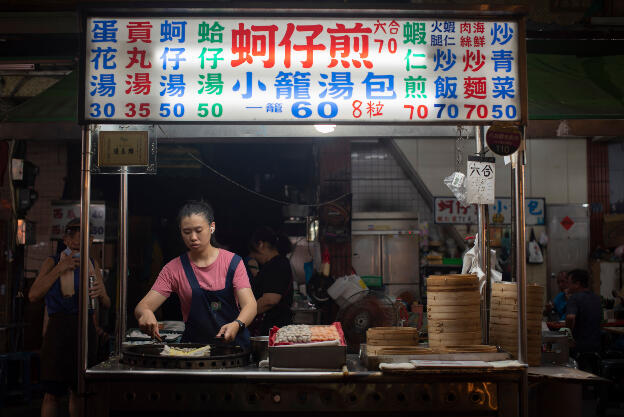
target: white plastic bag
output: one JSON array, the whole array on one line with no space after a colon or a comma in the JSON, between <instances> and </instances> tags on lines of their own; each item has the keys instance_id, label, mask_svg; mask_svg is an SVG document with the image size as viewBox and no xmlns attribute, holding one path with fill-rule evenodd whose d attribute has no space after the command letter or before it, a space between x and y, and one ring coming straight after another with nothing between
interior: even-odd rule
<instances>
[{"instance_id":1,"label":"white plastic bag","mask_svg":"<svg viewBox=\"0 0 624 417\"><path fill-rule=\"evenodd\" d=\"M485 285L485 273L480 266L480 258L479 235L476 233L473 247L468 251L464 255L462 269L462 274L476 274L479 279L479 284L480 292L483 292ZM498 282L502 281L502 273L494 269L494 266L497 265L496 250L490 250L490 276L491 282Z\"/></svg>"},{"instance_id":2,"label":"white plastic bag","mask_svg":"<svg viewBox=\"0 0 624 417\"><path fill-rule=\"evenodd\" d=\"M527 251L528 257L528 263L533 264L540 264L544 261L542 252L540 246L535 237L534 231L532 228L529 242Z\"/></svg>"},{"instance_id":3,"label":"white plastic bag","mask_svg":"<svg viewBox=\"0 0 624 417\"><path fill-rule=\"evenodd\" d=\"M467 205L467 200L465 182L465 174L458 172L453 172L450 176L446 177L443 181L447 187L451 190L453 194L459 202L463 205Z\"/></svg>"}]
</instances>

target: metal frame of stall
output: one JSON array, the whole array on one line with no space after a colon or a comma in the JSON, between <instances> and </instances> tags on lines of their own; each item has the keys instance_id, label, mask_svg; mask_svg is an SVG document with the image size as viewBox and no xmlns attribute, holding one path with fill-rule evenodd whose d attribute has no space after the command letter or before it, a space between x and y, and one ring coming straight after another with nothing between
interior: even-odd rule
<instances>
[{"instance_id":1,"label":"metal frame of stall","mask_svg":"<svg viewBox=\"0 0 624 417\"><path fill-rule=\"evenodd\" d=\"M125 16L139 11L142 16L167 14L192 16L210 13L219 16L279 16L365 17L371 15L389 17L463 17L489 19L500 17L517 21L519 32L519 88L521 96L521 119L518 124L522 132L522 142L519 149L512 157L513 206L515 239L515 274L518 285L518 345L519 359L525 366L521 368L520 390L518 399L519 415L528 416L527 338L526 311L525 221L524 206L525 134L528 116L526 60L526 8L519 6L506 6L498 7L466 6L464 10L442 9L391 9L359 10L355 13L346 9L288 9L278 13L275 9L239 8L197 9L196 5L186 8L178 6L174 9L119 9L88 7L80 12L81 46L81 58L85 56L85 36L86 18L96 12L114 13ZM79 122L82 126L81 201L81 251L88 255L80 257L81 282L79 294L78 393L82 400L80 409L81 415L87 415L87 376L96 376L103 373L89 371L87 362L88 352L88 277L89 223L92 162L92 135L95 125L87 124L83 117L85 86L85 60L80 59ZM371 383L400 386L397 398L401 403L405 398L400 384L406 380L399 377L382 378L374 373L361 372L357 376L346 371L340 372L273 372L271 378L252 372L210 372L210 377L230 379L234 378L262 383L267 396L266 404L279 405L282 399L275 389L265 387L268 381L288 384L294 382L302 386L322 381L337 383L367 382L367 388ZM128 172L122 169L120 173L119 242L119 276L117 292L118 302L115 353L120 354L126 327L127 255L127 230ZM487 229L488 224L487 205L479 205L478 216L481 254L488 254ZM423 381L428 381L430 377L448 383L474 378L472 373L426 372ZM483 123L465 122L461 125L474 125L478 153L485 149ZM488 326L487 305L482 305L483 342L487 343ZM260 398L255 393L249 395L247 412L256 409ZM176 379L189 377L181 371L168 370L163 373ZM489 256L481 256L481 266L489 278ZM235 400L232 394L221 393L225 405ZM485 304L489 303L490 280L486 279ZM507 382L514 381L513 376L504 374L494 377ZM133 373L116 369L117 374L126 374L132 384ZM206 402L211 401L210 394L200 394L200 400ZM334 412L340 412L350 404L346 403L340 405ZM418 124L442 125L451 123L418 122ZM214 385L216 392L223 388L217 379ZM304 404L303 398L299 396L290 400ZM352 409L361 412L371 409L365 407ZM182 397L173 396L172 401L183 401ZM503 415L514 414L513 410L504 410ZM158 372L147 372L155 377L163 374ZM375 393L367 393L374 403ZM511 395L508 387L502 395ZM403 124L386 122L380 124L389 125ZM355 393L351 392L346 398L354 398ZM409 410L404 403L399 409ZM267 405L266 411L276 411ZM320 398L330 401L331 394L326 398ZM270 122L277 125L287 123ZM335 122L348 125L353 123Z\"/></svg>"}]
</instances>

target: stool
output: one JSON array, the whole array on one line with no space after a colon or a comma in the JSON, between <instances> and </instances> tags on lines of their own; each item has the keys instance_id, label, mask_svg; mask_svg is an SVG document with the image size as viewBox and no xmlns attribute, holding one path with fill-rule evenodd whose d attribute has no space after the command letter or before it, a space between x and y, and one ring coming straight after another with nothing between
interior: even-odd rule
<instances>
[{"instance_id":1,"label":"stool","mask_svg":"<svg viewBox=\"0 0 624 417\"><path fill-rule=\"evenodd\" d=\"M31 362L33 358L38 356L38 352L9 352L11 353L0 354L0 407L1 409L5 400L9 395L21 395L25 402L30 402L34 386L31 382ZM17 389L9 391L9 367L11 362L18 362L19 366L19 375L17 379L21 382Z\"/></svg>"}]
</instances>

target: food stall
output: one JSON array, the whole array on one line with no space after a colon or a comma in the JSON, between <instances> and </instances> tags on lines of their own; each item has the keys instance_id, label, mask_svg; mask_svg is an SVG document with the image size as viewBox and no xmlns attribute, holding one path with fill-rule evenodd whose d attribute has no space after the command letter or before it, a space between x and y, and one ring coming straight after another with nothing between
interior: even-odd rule
<instances>
[{"instance_id":1,"label":"food stall","mask_svg":"<svg viewBox=\"0 0 624 417\"><path fill-rule=\"evenodd\" d=\"M450 132L458 125L474 125L479 151L484 152L484 126L503 120L522 137L527 118L524 10L520 8L441 10L190 9L84 9L81 16L82 44L79 116L83 129L81 218L89 219L91 172L116 172L120 177L120 272L116 355L95 367L87 368L87 285L80 286L81 331L79 388L84 415L127 415L140 412L156 415L174 412L253 412L400 413L419 411L434 415L527 415L527 366L526 287L524 262L516 262L518 325L518 360L512 360L508 354L487 348L487 313L481 318L483 350L469 351L443 346L438 351L411 351L409 355L385 354L383 363L367 367L366 353L346 354L344 337L335 347L269 347L269 368L257 366L242 349L213 345L211 357L162 357L163 345L132 347L123 344L126 323L127 217L128 174L154 172L157 135L176 140L207 138L212 128L231 127L232 137L255 135L261 141L282 129L296 131L313 124L328 132L339 126L338 137L353 138L377 128L380 137L392 137L398 129L412 130L417 138L419 127L428 126ZM524 153L522 145L513 156L516 259L524 259ZM484 204L479 205L480 234L486 230L487 216ZM88 248L89 226L82 220L82 248ZM86 255L80 269L87 271Z\"/></svg>"}]
</instances>

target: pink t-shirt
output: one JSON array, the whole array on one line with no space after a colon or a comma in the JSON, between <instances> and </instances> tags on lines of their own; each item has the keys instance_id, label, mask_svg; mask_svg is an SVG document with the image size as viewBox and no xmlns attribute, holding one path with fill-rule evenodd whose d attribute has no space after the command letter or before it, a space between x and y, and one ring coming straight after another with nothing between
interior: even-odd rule
<instances>
[{"instance_id":1,"label":"pink t-shirt","mask_svg":"<svg viewBox=\"0 0 624 417\"><path fill-rule=\"evenodd\" d=\"M153 290L168 298L172 292L177 293L181 303L181 308L184 321L187 321L191 306L192 291L179 257L176 257L164 266L152 287ZM226 275L231 261L235 254L220 248L217 258L211 265L204 267L199 267L190 261L194 273L201 288L210 291L217 291L225 288ZM236 268L233 280L234 291L245 288L250 288L249 279L242 259Z\"/></svg>"}]
</instances>

